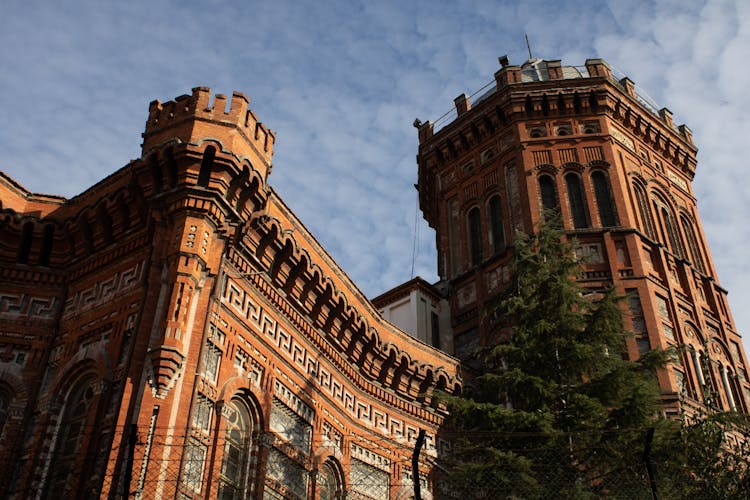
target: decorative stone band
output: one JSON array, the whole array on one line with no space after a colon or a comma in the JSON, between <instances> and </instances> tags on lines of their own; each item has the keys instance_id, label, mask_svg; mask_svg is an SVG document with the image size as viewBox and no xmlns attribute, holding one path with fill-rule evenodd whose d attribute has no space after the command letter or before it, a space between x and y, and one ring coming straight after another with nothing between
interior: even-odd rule
<instances>
[{"instance_id":1,"label":"decorative stone band","mask_svg":"<svg viewBox=\"0 0 750 500\"><path fill-rule=\"evenodd\" d=\"M274 394L300 417L310 424L312 424L314 420L314 410L306 404L289 389L276 379L274 387Z\"/></svg>"},{"instance_id":2,"label":"decorative stone band","mask_svg":"<svg viewBox=\"0 0 750 500\"><path fill-rule=\"evenodd\" d=\"M359 460L374 467L390 473L391 460L372 451L362 447L355 443L351 443L351 457Z\"/></svg>"},{"instance_id":3,"label":"decorative stone band","mask_svg":"<svg viewBox=\"0 0 750 500\"><path fill-rule=\"evenodd\" d=\"M71 294L70 298L65 303L63 314L63 319L82 313L104 304L108 303L127 292L137 287L139 283L144 266L143 262L139 262L129 268L115 273L110 277L104 280L99 281L88 287Z\"/></svg>"}]
</instances>

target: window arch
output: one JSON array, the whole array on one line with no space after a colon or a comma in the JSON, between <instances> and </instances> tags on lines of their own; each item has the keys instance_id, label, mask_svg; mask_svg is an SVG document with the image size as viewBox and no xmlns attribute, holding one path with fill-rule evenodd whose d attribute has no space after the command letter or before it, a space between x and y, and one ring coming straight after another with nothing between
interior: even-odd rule
<instances>
[{"instance_id":1,"label":"window arch","mask_svg":"<svg viewBox=\"0 0 750 500\"><path fill-rule=\"evenodd\" d=\"M603 227L610 227L618 225L618 219L616 209L613 200L609 178L606 172L598 170L591 173L591 178L593 182L596 201L601 223Z\"/></svg>"},{"instance_id":2,"label":"window arch","mask_svg":"<svg viewBox=\"0 0 750 500\"><path fill-rule=\"evenodd\" d=\"M541 196L542 206L545 212L544 217L548 215L546 212L557 211L559 206L555 182L552 176L546 174L542 174L538 178L539 187Z\"/></svg>"},{"instance_id":3,"label":"window arch","mask_svg":"<svg viewBox=\"0 0 750 500\"><path fill-rule=\"evenodd\" d=\"M638 184L634 182L633 188L642 224L642 229L646 234L646 235L652 239L656 239L656 234L654 228L654 224L649 205L644 189Z\"/></svg>"},{"instance_id":4,"label":"window arch","mask_svg":"<svg viewBox=\"0 0 750 500\"><path fill-rule=\"evenodd\" d=\"M488 204L490 224L490 240L492 244L492 250L495 255L505 250L505 238L503 225L502 206L500 195L493 195L489 200Z\"/></svg>"},{"instance_id":5,"label":"window arch","mask_svg":"<svg viewBox=\"0 0 750 500\"><path fill-rule=\"evenodd\" d=\"M483 257L482 246L482 238L481 217L479 207L475 207L469 210L468 215L469 245L470 249L471 264L475 266L481 263Z\"/></svg>"},{"instance_id":6,"label":"window arch","mask_svg":"<svg viewBox=\"0 0 750 500\"><path fill-rule=\"evenodd\" d=\"M340 467L334 459L328 458L318 472L316 486L320 500L340 500L344 498L343 475Z\"/></svg>"},{"instance_id":7,"label":"window arch","mask_svg":"<svg viewBox=\"0 0 750 500\"><path fill-rule=\"evenodd\" d=\"M570 172L565 175L565 179L568 197L574 228L584 228L589 227L589 223L584 194L581 179L578 174Z\"/></svg>"},{"instance_id":8,"label":"window arch","mask_svg":"<svg viewBox=\"0 0 750 500\"><path fill-rule=\"evenodd\" d=\"M695 234L693 224L683 215L680 217L683 230L686 237L693 263L700 272L704 274L706 273L704 263Z\"/></svg>"},{"instance_id":9,"label":"window arch","mask_svg":"<svg viewBox=\"0 0 750 500\"><path fill-rule=\"evenodd\" d=\"M57 498L65 496L69 489L74 487L75 478L84 477L85 471L76 470L77 459L84 455L84 447L88 437L93 435L92 429L87 426L88 418L94 405L96 398L93 379L89 378L78 383L70 392L63 413L57 437L57 441L49 475L47 498Z\"/></svg>"},{"instance_id":10,"label":"window arch","mask_svg":"<svg viewBox=\"0 0 750 500\"><path fill-rule=\"evenodd\" d=\"M223 500L231 500L245 498L250 483L251 475L249 468L249 457L252 443L253 421L247 403L241 398L233 398L227 405L223 412L226 416L226 427L224 435L224 446L217 498Z\"/></svg>"}]
</instances>

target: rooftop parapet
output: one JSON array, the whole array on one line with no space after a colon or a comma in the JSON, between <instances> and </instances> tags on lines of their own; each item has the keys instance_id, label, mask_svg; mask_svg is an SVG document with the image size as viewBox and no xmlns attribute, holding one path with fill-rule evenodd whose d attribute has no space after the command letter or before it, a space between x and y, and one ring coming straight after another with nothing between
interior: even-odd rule
<instances>
[{"instance_id":1,"label":"rooftop parapet","mask_svg":"<svg viewBox=\"0 0 750 500\"><path fill-rule=\"evenodd\" d=\"M561 60L548 60L532 58L520 65L512 65L506 55L498 58L501 67L494 75L494 81L487 84L471 95L462 94L454 99L454 108L433 121L414 123L418 130L420 144L427 141L446 126L465 114L469 113L483 101L500 92L523 91L523 85L544 82L554 82L562 87L567 84L562 80L596 79L596 84L606 81L634 100L655 118L662 122L667 128L682 137L690 146L695 147L690 129L683 125L676 126L671 112L665 108L659 109L653 101L629 78L611 66L606 60L599 58L586 59L584 66L573 66L563 65Z\"/></svg>"},{"instance_id":2,"label":"rooftop parapet","mask_svg":"<svg viewBox=\"0 0 750 500\"><path fill-rule=\"evenodd\" d=\"M276 134L265 126L248 107L250 101L246 95L240 92L233 92L227 110L227 97L222 94L215 94L211 103L211 90L207 87L194 87L191 95L182 95L169 102L152 101L149 106L149 114L144 132L142 150L144 155L151 149L174 138L189 142L198 142L202 139L207 138L219 140L225 148L241 156L257 157L265 163L270 165Z\"/></svg>"}]
</instances>

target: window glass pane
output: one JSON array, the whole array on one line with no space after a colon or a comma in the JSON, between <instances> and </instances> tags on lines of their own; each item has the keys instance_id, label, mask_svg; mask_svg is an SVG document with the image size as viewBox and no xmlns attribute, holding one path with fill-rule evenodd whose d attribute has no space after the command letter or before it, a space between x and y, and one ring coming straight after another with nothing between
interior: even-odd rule
<instances>
[{"instance_id":1,"label":"window glass pane","mask_svg":"<svg viewBox=\"0 0 750 500\"><path fill-rule=\"evenodd\" d=\"M546 212L547 211L557 209L558 205L556 189L552 177L545 175L541 175L538 180L539 184L542 201L542 205Z\"/></svg>"},{"instance_id":2,"label":"window glass pane","mask_svg":"<svg viewBox=\"0 0 750 500\"><path fill-rule=\"evenodd\" d=\"M580 177L572 173L568 173L565 178L571 212L575 229L576 228L585 228L589 226L582 186Z\"/></svg>"},{"instance_id":3,"label":"window glass pane","mask_svg":"<svg viewBox=\"0 0 750 500\"><path fill-rule=\"evenodd\" d=\"M251 445L249 437L251 432L251 422L249 412L245 403L237 399L233 399L227 406L224 412L226 416L226 428L218 498L224 500L239 498L244 498L244 493L247 488L249 471L248 466L248 459Z\"/></svg>"},{"instance_id":4,"label":"window glass pane","mask_svg":"<svg viewBox=\"0 0 750 500\"><path fill-rule=\"evenodd\" d=\"M634 185L634 190L643 226L644 231L650 238L655 239L654 223L653 222L649 205L644 191L640 186Z\"/></svg>"},{"instance_id":5,"label":"window glass pane","mask_svg":"<svg viewBox=\"0 0 750 500\"><path fill-rule=\"evenodd\" d=\"M604 172L598 171L592 174L592 179L600 217L601 223L603 227L617 226L617 214L613 203L608 176Z\"/></svg>"}]
</instances>

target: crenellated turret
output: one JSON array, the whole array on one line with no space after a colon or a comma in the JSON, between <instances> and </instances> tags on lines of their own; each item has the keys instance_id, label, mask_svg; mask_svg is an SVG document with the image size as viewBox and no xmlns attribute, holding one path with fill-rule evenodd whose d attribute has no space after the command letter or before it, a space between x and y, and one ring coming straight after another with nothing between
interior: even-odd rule
<instances>
[{"instance_id":1,"label":"crenellated turret","mask_svg":"<svg viewBox=\"0 0 750 500\"><path fill-rule=\"evenodd\" d=\"M250 101L246 94L234 91L227 110L227 97L221 94L215 94L212 103L210 87L194 87L191 95L183 95L164 103L157 100L151 102L145 130L143 134L142 157L147 157L152 150L168 142L178 142L198 144L207 139L218 140L221 144L222 148L241 158L247 158L265 179L270 172L275 133L265 126L248 107Z\"/></svg>"}]
</instances>

